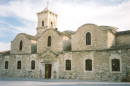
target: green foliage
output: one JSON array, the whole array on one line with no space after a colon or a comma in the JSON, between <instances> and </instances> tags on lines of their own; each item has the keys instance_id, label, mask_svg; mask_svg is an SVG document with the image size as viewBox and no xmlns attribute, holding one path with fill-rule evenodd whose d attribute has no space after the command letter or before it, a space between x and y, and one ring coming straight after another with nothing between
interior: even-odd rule
<instances>
[{"instance_id":1,"label":"green foliage","mask_svg":"<svg viewBox=\"0 0 130 86\"><path fill-rule=\"evenodd\" d=\"M130 75L128 74L124 77L122 77L121 81L124 82L130 82Z\"/></svg>"}]
</instances>

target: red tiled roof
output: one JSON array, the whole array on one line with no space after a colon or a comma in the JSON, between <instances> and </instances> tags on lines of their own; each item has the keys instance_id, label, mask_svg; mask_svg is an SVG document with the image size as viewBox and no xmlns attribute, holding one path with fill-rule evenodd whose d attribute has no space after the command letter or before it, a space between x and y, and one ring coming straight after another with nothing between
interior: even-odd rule
<instances>
[{"instance_id":1,"label":"red tiled roof","mask_svg":"<svg viewBox=\"0 0 130 86\"><path fill-rule=\"evenodd\" d=\"M0 52L0 54L3 54L11 51L8 51L10 50L6 51Z\"/></svg>"}]
</instances>

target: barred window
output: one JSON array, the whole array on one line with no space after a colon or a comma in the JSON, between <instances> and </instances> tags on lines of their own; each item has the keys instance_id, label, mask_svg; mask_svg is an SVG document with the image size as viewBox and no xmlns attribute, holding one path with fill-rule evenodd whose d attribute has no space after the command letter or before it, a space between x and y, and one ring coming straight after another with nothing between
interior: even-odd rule
<instances>
[{"instance_id":1,"label":"barred window","mask_svg":"<svg viewBox=\"0 0 130 86\"><path fill-rule=\"evenodd\" d=\"M66 70L71 70L71 60L66 60Z\"/></svg>"},{"instance_id":2,"label":"barred window","mask_svg":"<svg viewBox=\"0 0 130 86\"><path fill-rule=\"evenodd\" d=\"M92 70L92 60L91 59L87 59L85 62L85 69L88 70Z\"/></svg>"},{"instance_id":3,"label":"barred window","mask_svg":"<svg viewBox=\"0 0 130 86\"><path fill-rule=\"evenodd\" d=\"M120 60L118 59L112 59L112 71L120 71Z\"/></svg>"}]
</instances>

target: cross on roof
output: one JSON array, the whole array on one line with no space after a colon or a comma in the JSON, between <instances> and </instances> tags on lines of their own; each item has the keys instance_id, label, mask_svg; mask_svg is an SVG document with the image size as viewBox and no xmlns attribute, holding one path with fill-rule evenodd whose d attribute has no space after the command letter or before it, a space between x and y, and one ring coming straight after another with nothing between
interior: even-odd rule
<instances>
[{"instance_id":1,"label":"cross on roof","mask_svg":"<svg viewBox=\"0 0 130 86\"><path fill-rule=\"evenodd\" d=\"M49 5L49 0L47 0L47 8Z\"/></svg>"}]
</instances>

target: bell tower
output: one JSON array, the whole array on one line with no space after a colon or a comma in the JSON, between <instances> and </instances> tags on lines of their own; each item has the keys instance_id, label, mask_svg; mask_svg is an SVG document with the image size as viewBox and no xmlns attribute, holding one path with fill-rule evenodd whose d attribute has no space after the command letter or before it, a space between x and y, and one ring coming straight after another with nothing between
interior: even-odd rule
<instances>
[{"instance_id":1,"label":"bell tower","mask_svg":"<svg viewBox=\"0 0 130 86\"><path fill-rule=\"evenodd\" d=\"M58 15L51 11L50 11L49 7L49 3L47 0L47 7L42 11L38 13L37 14L38 18L37 29L37 34L41 34L42 33L46 30L50 28L51 28L55 29L57 26L57 17Z\"/></svg>"}]
</instances>

